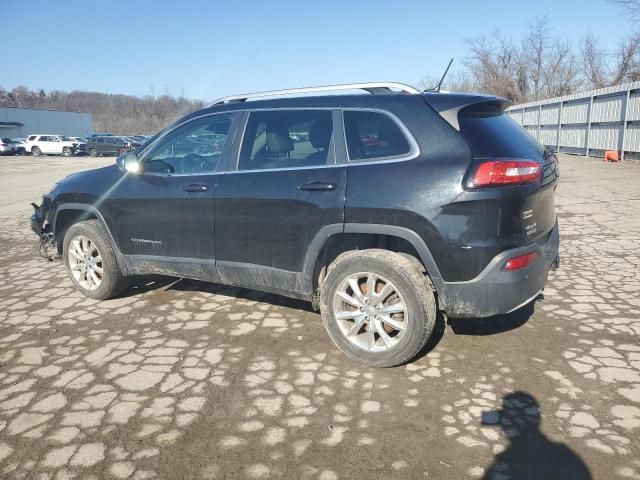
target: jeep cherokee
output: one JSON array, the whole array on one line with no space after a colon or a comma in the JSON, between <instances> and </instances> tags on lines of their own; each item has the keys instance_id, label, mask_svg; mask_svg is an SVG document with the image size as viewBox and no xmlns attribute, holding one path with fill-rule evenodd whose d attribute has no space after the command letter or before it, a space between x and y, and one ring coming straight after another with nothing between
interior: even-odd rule
<instances>
[{"instance_id":1,"label":"jeep cherokee","mask_svg":"<svg viewBox=\"0 0 640 480\"><path fill-rule=\"evenodd\" d=\"M533 300L545 286L549 270L558 260L559 236L554 204L558 173L556 157L504 113L508 101L492 96L422 92L400 84L369 83L304 89L227 97L174 123L135 150L119 157L114 165L71 175L57 184L37 208L30 223L45 246L57 246L72 282L87 297L104 300L120 293L131 275L162 274L256 289L311 301L335 344L348 355L374 366L393 366L409 361L423 348L433 331L438 309L450 317L485 317L509 312ZM324 91L364 89L367 93L328 96Z\"/></svg>"}]
</instances>

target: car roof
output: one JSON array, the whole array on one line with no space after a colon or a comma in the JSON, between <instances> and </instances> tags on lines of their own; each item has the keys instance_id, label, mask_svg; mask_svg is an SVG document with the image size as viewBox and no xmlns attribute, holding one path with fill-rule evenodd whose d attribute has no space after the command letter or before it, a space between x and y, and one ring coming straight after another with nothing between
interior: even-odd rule
<instances>
[{"instance_id":1,"label":"car roof","mask_svg":"<svg viewBox=\"0 0 640 480\"><path fill-rule=\"evenodd\" d=\"M494 102L502 104L504 109L508 103L505 99L490 95L463 93L448 93L426 92L414 94L392 92L383 94L368 94L326 95L287 97L282 97L258 100L251 100L226 103L212 105L190 115L216 112L261 109L294 108L349 108L394 109L417 103L428 104L437 111L441 111L453 108L460 108L477 103Z\"/></svg>"}]
</instances>

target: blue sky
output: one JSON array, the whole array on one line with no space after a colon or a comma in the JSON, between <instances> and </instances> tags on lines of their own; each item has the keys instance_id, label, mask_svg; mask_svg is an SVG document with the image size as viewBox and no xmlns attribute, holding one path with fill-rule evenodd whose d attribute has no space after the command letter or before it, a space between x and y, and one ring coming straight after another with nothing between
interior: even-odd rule
<instances>
[{"instance_id":1,"label":"blue sky","mask_svg":"<svg viewBox=\"0 0 640 480\"><path fill-rule=\"evenodd\" d=\"M460 65L466 54L464 39L490 33L495 28L518 39L535 17L547 15L554 34L578 41L588 30L599 34L605 47L610 48L634 25L605 0L469 1L392 1L326 0L311 2L282 0L221 2L200 0L142 1L62 1L0 0L0 45L7 47L9 66L0 61L0 85L8 89L22 84L34 89L75 89L140 95L172 93L205 100L240 92L323 84L390 80L416 84L426 73L438 77L452 56Z\"/></svg>"}]
</instances>

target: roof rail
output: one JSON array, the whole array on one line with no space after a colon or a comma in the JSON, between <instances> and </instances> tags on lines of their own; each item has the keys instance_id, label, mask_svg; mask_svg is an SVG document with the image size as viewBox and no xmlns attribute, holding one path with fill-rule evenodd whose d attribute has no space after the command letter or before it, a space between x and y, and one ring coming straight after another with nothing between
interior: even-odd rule
<instances>
[{"instance_id":1,"label":"roof rail","mask_svg":"<svg viewBox=\"0 0 640 480\"><path fill-rule=\"evenodd\" d=\"M286 95L292 95L319 92L324 92L348 90L365 90L372 94L389 93L394 89L398 90L404 93L415 94L421 93L419 90L411 86L400 83L392 82L370 82L366 83L360 83L346 84L330 85L279 90L251 93L223 97L216 100L208 105L210 107L216 105L244 102L249 99Z\"/></svg>"}]
</instances>

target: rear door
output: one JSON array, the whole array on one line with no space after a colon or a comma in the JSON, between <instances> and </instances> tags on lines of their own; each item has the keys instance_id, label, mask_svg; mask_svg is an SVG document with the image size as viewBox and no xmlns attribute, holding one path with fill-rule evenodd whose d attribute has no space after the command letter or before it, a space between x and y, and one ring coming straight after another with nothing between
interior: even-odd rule
<instances>
[{"instance_id":1,"label":"rear door","mask_svg":"<svg viewBox=\"0 0 640 480\"><path fill-rule=\"evenodd\" d=\"M103 153L109 155L113 155L116 151L117 147L115 142L116 142L115 138L105 138L105 141L103 145Z\"/></svg>"},{"instance_id":2,"label":"rear door","mask_svg":"<svg viewBox=\"0 0 640 480\"><path fill-rule=\"evenodd\" d=\"M230 171L219 176L215 193L216 213L216 264L221 278L228 283L299 292L302 288L298 281L303 268L306 254L313 239L324 227L341 229L344 221L344 208L347 173L346 166L336 163L334 148L334 125L338 125L336 112L329 109L268 110L247 112L242 142L238 146L238 154L229 167Z\"/></svg>"},{"instance_id":3,"label":"rear door","mask_svg":"<svg viewBox=\"0 0 640 480\"><path fill-rule=\"evenodd\" d=\"M49 154L53 153L51 137L46 135L44 136L40 136L36 144L37 147L40 148L41 152L45 154Z\"/></svg>"}]
</instances>

